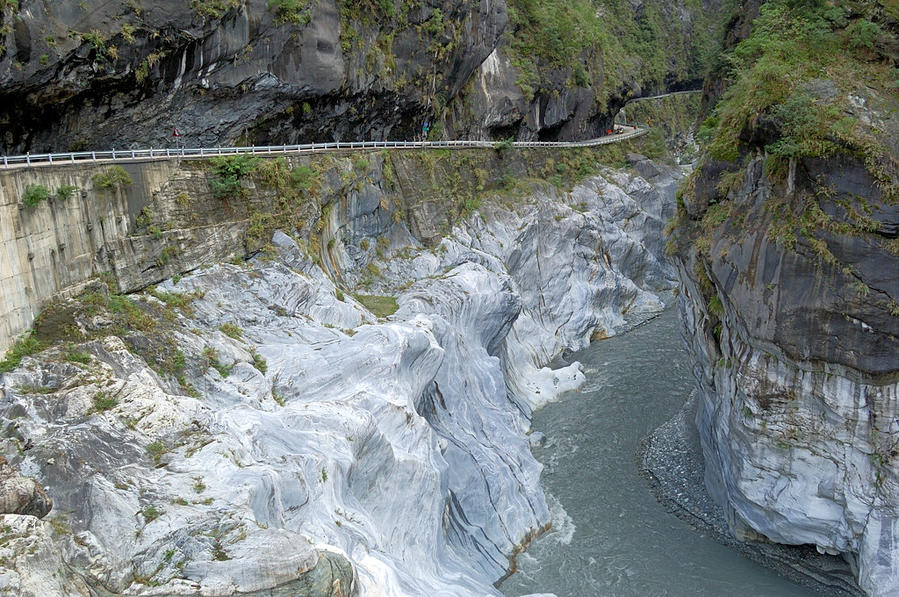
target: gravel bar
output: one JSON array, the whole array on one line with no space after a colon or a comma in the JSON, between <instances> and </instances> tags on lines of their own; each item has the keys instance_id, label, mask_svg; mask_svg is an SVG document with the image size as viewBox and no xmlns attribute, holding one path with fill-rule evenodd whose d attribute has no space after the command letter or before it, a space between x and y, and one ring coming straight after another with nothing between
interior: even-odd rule
<instances>
[{"instance_id":1,"label":"gravel bar","mask_svg":"<svg viewBox=\"0 0 899 597\"><path fill-rule=\"evenodd\" d=\"M653 493L668 511L689 523L700 532L707 533L715 540L737 550L754 561L819 594L835 597L864 597L864 593L859 589L849 564L841 557L819 554L813 546L792 546L752 541L748 542L737 540L729 531L724 511L707 493L704 481L704 462L695 419L697 401L695 391L678 413L644 440L637 455L637 462L640 472L649 482Z\"/></svg>"}]
</instances>

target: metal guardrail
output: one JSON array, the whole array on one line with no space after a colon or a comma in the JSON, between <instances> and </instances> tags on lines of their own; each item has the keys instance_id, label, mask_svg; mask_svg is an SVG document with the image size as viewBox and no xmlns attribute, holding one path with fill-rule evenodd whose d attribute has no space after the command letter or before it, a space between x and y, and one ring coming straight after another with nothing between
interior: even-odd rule
<instances>
[{"instance_id":1,"label":"metal guardrail","mask_svg":"<svg viewBox=\"0 0 899 597\"><path fill-rule=\"evenodd\" d=\"M17 155L2 157L2 169L22 168L91 162L151 160L160 160L178 158L205 158L228 155L249 154L253 155L298 154L353 150L440 148L444 149L489 148L503 147L505 142L460 140L456 141L383 141L315 143L294 145L202 148L176 148L98 151ZM600 146L638 137L648 132L646 125L636 125L631 131L584 141L570 142L540 142L526 141L512 142L504 146L517 148L533 148L550 147L571 148Z\"/></svg>"},{"instance_id":2,"label":"metal guardrail","mask_svg":"<svg viewBox=\"0 0 899 597\"><path fill-rule=\"evenodd\" d=\"M642 97L632 98L627 101L627 104L637 103L640 102L660 99L678 95L697 94L702 93L703 90L699 89L697 90L686 90L666 93L658 95Z\"/></svg>"}]
</instances>

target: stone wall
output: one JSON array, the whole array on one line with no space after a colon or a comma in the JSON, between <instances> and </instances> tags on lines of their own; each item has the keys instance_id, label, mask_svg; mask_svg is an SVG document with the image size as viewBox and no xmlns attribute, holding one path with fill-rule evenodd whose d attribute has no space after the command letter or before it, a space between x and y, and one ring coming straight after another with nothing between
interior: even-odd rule
<instances>
[{"instance_id":1,"label":"stone wall","mask_svg":"<svg viewBox=\"0 0 899 597\"><path fill-rule=\"evenodd\" d=\"M116 261L116 248L127 249L129 245L125 240L135 217L149 200L151 195L177 168L177 162L129 163L125 168L134 184L109 191L94 188L92 177L106 169L101 165L81 165L0 172L0 350L6 350L16 336L29 328L44 303L61 292L70 291L100 273L112 270ZM72 185L78 190L66 200L52 198L33 207L25 206L22 199L28 185L42 185L54 193L61 185Z\"/></svg>"},{"instance_id":2,"label":"stone wall","mask_svg":"<svg viewBox=\"0 0 899 597\"><path fill-rule=\"evenodd\" d=\"M377 238L401 229L425 245L435 244L488 193L517 193L534 179L552 179L555 184L568 184L596 170L599 163L620 162L628 151L643 148L641 139L598 148L557 150L458 150L334 153L261 160L274 168L267 177L258 170L240 180L241 188L235 197L216 197L210 187L211 167L209 160L152 160L122 163L132 182L106 190L94 182L94 177L111 171L111 164L81 164L0 171L0 353L5 352L19 335L28 330L43 307L56 297L79 292L85 282L107 273L120 292L132 292L213 262L245 257L263 247L275 229L295 230L299 237L310 238L307 249L332 276L352 276L374 259ZM53 198L28 207L22 201L29 185L42 185L53 195L65 184L77 189L68 199ZM290 187L290 172L302 166L312 182L302 188ZM370 239L371 250L358 250L363 238Z\"/></svg>"}]
</instances>

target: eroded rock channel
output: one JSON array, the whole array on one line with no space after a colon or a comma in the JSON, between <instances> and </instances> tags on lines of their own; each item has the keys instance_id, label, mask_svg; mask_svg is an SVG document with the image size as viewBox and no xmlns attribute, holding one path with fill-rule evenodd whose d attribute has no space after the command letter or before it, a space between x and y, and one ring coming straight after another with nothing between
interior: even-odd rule
<instances>
[{"instance_id":1,"label":"eroded rock channel","mask_svg":"<svg viewBox=\"0 0 899 597\"><path fill-rule=\"evenodd\" d=\"M586 347L591 338L613 335L629 316L661 311L660 293L674 289L675 273L662 257L661 228L672 212L677 171L631 156L634 169L603 169L568 190L537 185L511 199L498 195L458 221L440 242L428 249L400 218L380 217L383 202L350 199L334 204L318 230L340 240L311 249L278 230L265 250L246 262L215 264L170 279L142 293L122 296L98 280L73 299L59 298L36 323L35 338L53 331L67 340L27 357L2 377L4 448L14 466L46 487L55 507L43 520L5 514L0 580L8 590L25 595L116 593L203 595L291 593L318 595L498 595L492 584L506 574L519 546L544 530L551 519L527 436L532 410L585 380L578 362L554 370L544 366L562 352ZM396 294L396 304L386 310L368 295L350 295L325 270L345 280L365 278L369 293ZM376 182L355 186L350 197L362 198L384 190ZM379 247L377 259L353 260L368 248L367 237ZM385 227L378 243L370 230Z\"/></svg>"},{"instance_id":2,"label":"eroded rock channel","mask_svg":"<svg viewBox=\"0 0 899 597\"><path fill-rule=\"evenodd\" d=\"M704 495L702 458L691 409L685 421L675 415L694 387L689 355L681 339L681 321L675 308L627 333L594 344L570 357L582 362L587 380L584 385L534 414L533 429L546 435L545 445L534 447L534 454L545 467L542 478L554 521L554 529L536 541L519 560L519 570L500 587L510 597L541 590L561 595L666 596L670 597L738 595L765 597L796 597L820 594L786 580L744 557L735 549L718 543L701 520L679 521L649 492L634 456L644 438L673 416L672 429L655 435L658 463L684 486L665 485L673 499L684 501L698 511L715 511L712 500ZM684 446L679 445L677 427L685 422Z\"/></svg>"}]
</instances>

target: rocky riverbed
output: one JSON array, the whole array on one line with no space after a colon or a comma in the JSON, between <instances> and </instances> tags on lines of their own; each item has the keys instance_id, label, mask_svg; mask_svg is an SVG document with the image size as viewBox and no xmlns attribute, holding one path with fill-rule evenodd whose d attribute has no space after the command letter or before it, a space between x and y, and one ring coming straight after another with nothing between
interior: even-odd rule
<instances>
[{"instance_id":1,"label":"rocky riverbed","mask_svg":"<svg viewBox=\"0 0 899 597\"><path fill-rule=\"evenodd\" d=\"M649 482L652 490L668 511L695 526L701 532L707 533L716 540L738 551L747 557L820 594L832 597L859 596L864 594L858 587L849 564L838 557L818 553L814 548L782 545L764 541L739 541L730 532L723 510L707 492L705 482L705 465L695 421L697 405L696 397L693 393L678 413L644 440L638 458L639 469Z\"/></svg>"},{"instance_id":2,"label":"rocky riverbed","mask_svg":"<svg viewBox=\"0 0 899 597\"><path fill-rule=\"evenodd\" d=\"M2 451L16 468L44 485L55 506L44 519L5 513L0 551L0 588L22 595L80 595L96 590L147 595L286 594L299 591L314 595L492 595L518 547L545 528L550 518L539 480L541 467L530 454L527 435L531 410L583 382L578 362L554 371L544 365L564 350L586 347L591 338L615 334L627 315L662 310L659 293L674 288L675 273L662 257L661 227L673 210L676 172L637 161L637 170L608 170L567 192L540 187L511 206L486 204L431 250L409 235L393 234L368 291L396 295L396 312L375 314L335 283L291 237L276 232L270 250L246 263L212 265L127 298L110 293L101 283L47 311L38 325L55 325L83 341L55 345L2 376ZM171 339L152 359L146 357L162 338Z\"/></svg>"}]
</instances>

